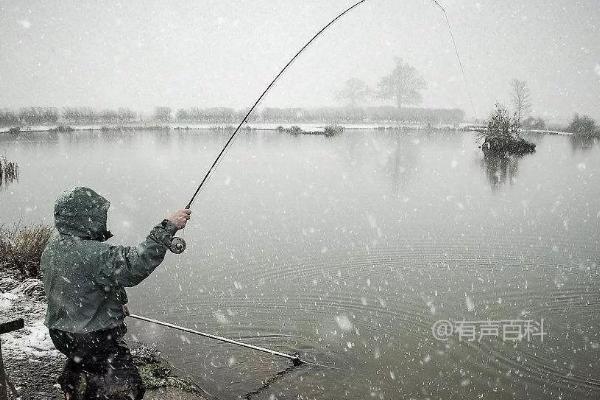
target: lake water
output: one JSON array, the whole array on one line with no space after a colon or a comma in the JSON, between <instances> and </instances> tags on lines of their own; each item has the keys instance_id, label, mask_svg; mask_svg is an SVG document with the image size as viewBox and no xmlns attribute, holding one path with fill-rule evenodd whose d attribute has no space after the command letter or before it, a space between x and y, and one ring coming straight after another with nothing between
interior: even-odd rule
<instances>
[{"instance_id":1,"label":"lake water","mask_svg":"<svg viewBox=\"0 0 600 400\"><path fill-rule=\"evenodd\" d=\"M351 130L338 137L292 136L270 132L243 132L193 205L193 219L182 234L189 246L181 256L170 255L151 277L129 292L132 312L286 352L299 352L304 358L340 368L330 369L312 366L292 367L289 361L141 322L128 321L133 338L155 343L167 358L210 393L220 398L293 399L439 398L448 399L576 399L600 397L600 288L598 239L600 215L600 148L579 146L565 136L533 136L538 152L520 159L504 160L484 159L472 134ZM61 190L80 184L92 187L112 201L109 223L114 243L136 243L170 210L184 206L226 138L226 134L207 131L148 132L128 133L25 134L16 138L3 135L0 139L0 154L20 164L19 180L0 187L1 223L52 223L52 203ZM432 329L437 320L448 320L455 326L447 340L437 340ZM527 320L534 328L519 339L513 333L523 332Z\"/></svg>"}]
</instances>

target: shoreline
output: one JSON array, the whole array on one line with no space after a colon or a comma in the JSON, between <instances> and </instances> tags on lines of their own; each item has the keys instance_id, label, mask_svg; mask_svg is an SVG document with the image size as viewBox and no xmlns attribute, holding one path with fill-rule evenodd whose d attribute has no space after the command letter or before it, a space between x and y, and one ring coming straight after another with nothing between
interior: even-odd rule
<instances>
[{"instance_id":1,"label":"shoreline","mask_svg":"<svg viewBox=\"0 0 600 400\"><path fill-rule=\"evenodd\" d=\"M37 133L41 132L56 133L65 133L85 131L96 132L158 130L170 131L205 130L219 131L236 129L237 124L231 123L198 123L176 122L158 124L154 122L141 122L129 124L74 124L36 125L19 127L18 132L14 133L12 126L0 127L0 134L18 135L20 133ZM470 123L448 124L434 124L387 122L386 121L367 123L296 123L285 122L271 123L245 123L241 130L274 131L288 130L296 126L300 128L304 133L323 133L328 126L337 126L347 130L421 130L479 132L485 126ZM547 129L527 129L520 132L552 135L563 135L572 136L574 133Z\"/></svg>"},{"instance_id":2,"label":"shoreline","mask_svg":"<svg viewBox=\"0 0 600 400\"><path fill-rule=\"evenodd\" d=\"M153 122L145 123L141 122L133 124L73 124L33 125L20 127L18 133L41 132L54 132L58 133L80 131L103 131L122 130L126 131L149 130L220 130L235 129L238 125L234 123L191 123L186 122L158 123ZM432 125L416 123L377 122L371 123L327 123L323 122L309 123L292 122L260 123L251 123L245 123L242 129L249 130L277 131L282 128L287 129L297 126L304 131L324 131L327 126L337 126L351 130L357 129L376 130L396 130L401 129L422 130L426 129L441 130L461 130L463 124L440 124ZM10 134L12 127L0 127L0 133Z\"/></svg>"},{"instance_id":3,"label":"shoreline","mask_svg":"<svg viewBox=\"0 0 600 400\"><path fill-rule=\"evenodd\" d=\"M63 368L65 357L55 349L44 323L46 304L42 282L35 278L20 279L18 272L7 265L0 265L0 311L3 321L19 318L25 319L25 328L1 335L2 355L6 372L19 395L11 397L9 389L9 398L36 399L63 399L62 393L56 381ZM143 343L127 339L128 344L146 387L145 399L162 399L207 400L206 393L192 381L176 373L175 368L164 359L157 350Z\"/></svg>"}]
</instances>

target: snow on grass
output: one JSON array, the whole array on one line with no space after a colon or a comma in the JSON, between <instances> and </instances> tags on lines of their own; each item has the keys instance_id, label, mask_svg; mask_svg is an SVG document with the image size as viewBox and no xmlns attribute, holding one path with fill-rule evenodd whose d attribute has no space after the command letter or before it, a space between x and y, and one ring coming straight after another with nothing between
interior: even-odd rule
<instances>
[{"instance_id":1,"label":"snow on grass","mask_svg":"<svg viewBox=\"0 0 600 400\"><path fill-rule=\"evenodd\" d=\"M14 294L9 292L7 293L0 293L0 309L3 313L3 314L7 312L11 307L13 302L17 297L18 296Z\"/></svg>"},{"instance_id":2,"label":"snow on grass","mask_svg":"<svg viewBox=\"0 0 600 400\"><path fill-rule=\"evenodd\" d=\"M3 334L1 338L2 342L2 351L7 357L11 357L15 359L24 359L37 358L45 356L55 356L59 353L54 347L49 335L47 327L44 324L45 309L46 307L44 302L33 298L24 294L24 289L31 287L33 279L29 279L7 292L0 293L0 310L3 322L20 318L25 318L25 327L19 330Z\"/></svg>"},{"instance_id":3,"label":"snow on grass","mask_svg":"<svg viewBox=\"0 0 600 400\"><path fill-rule=\"evenodd\" d=\"M2 335L2 344L3 352L10 354L15 358L25 359L33 357L53 356L59 353L54 347L49 335L48 330L44 325L42 320L35 320L32 324L28 324L23 329Z\"/></svg>"}]
</instances>

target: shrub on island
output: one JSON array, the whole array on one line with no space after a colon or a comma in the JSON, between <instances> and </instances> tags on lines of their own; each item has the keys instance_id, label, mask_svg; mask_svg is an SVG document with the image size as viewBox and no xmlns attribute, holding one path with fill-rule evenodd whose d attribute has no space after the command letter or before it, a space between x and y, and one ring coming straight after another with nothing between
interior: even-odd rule
<instances>
[{"instance_id":1,"label":"shrub on island","mask_svg":"<svg viewBox=\"0 0 600 400\"><path fill-rule=\"evenodd\" d=\"M516 116L511 117L506 109L499 104L496 104L496 108L488 120L486 129L481 134L484 139L481 149L485 154L508 155L520 155L535 152L536 145L523 139L519 134L520 122Z\"/></svg>"}]
</instances>

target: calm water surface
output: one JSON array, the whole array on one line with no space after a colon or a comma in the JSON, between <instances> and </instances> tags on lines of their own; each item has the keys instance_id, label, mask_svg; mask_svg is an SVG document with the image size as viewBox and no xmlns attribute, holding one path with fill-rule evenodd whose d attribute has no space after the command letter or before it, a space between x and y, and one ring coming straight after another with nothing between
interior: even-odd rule
<instances>
[{"instance_id":1,"label":"calm water surface","mask_svg":"<svg viewBox=\"0 0 600 400\"><path fill-rule=\"evenodd\" d=\"M564 136L534 136L538 153L515 160L484 160L472 134L349 131L337 138L290 136L269 132L251 132L239 138L193 206L193 220L183 233L189 248L182 256L170 255L151 277L130 291L130 308L137 313L287 352L297 351L306 358L336 366L338 370L313 367L289 368L290 362L144 323L129 321L132 337L156 344L163 354L210 393L224 399L243 398L270 399L325 398L562 399L600 398L600 279L598 270L600 205L600 148L583 149ZM77 185L89 185L112 201L109 220L115 243L136 243L170 210L183 206L227 136L206 130L186 132L37 134L0 138L0 153L20 164L19 181L0 187L0 216L2 223L51 223L53 201L61 190ZM543 319L545 336L504 341L501 332L470 341L454 332L447 341L436 340L431 327L437 321L531 320L539 323Z\"/></svg>"}]
</instances>

